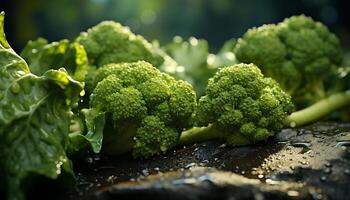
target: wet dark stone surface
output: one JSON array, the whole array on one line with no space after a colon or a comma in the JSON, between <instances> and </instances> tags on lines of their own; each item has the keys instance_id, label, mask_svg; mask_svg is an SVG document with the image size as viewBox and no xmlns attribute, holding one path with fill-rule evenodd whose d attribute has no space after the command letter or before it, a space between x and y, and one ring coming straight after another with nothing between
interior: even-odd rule
<instances>
[{"instance_id":1,"label":"wet dark stone surface","mask_svg":"<svg viewBox=\"0 0 350 200\"><path fill-rule=\"evenodd\" d=\"M258 180L246 178L234 173L199 167L195 167L183 172L171 172L164 175L152 175L142 181L132 183L130 182L121 183L101 190L95 194L93 198L102 200L117 199L141 199L151 199L155 200L162 199L181 199L185 200L206 199L234 199L238 200L245 199L312 199L311 193L316 189L308 186L306 188L303 184L291 182L279 182L282 186L272 183L262 183Z\"/></svg>"},{"instance_id":2,"label":"wet dark stone surface","mask_svg":"<svg viewBox=\"0 0 350 200\"><path fill-rule=\"evenodd\" d=\"M67 199L127 199L144 197L143 199L179 199L279 199L349 199L350 195L350 123L317 123L301 129L285 129L274 138L260 144L237 148L227 147L218 141L206 142L186 147L181 147L169 153L146 160L135 160L129 155L117 158L109 158L101 155L90 157L79 163L74 164L78 180L78 185L76 189L67 193Z\"/></svg>"}]
</instances>

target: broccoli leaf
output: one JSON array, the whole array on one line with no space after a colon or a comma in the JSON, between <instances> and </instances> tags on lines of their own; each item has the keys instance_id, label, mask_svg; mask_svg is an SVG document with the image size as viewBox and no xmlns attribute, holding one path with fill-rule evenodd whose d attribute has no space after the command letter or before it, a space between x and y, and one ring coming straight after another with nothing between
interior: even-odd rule
<instances>
[{"instance_id":1,"label":"broccoli leaf","mask_svg":"<svg viewBox=\"0 0 350 200\"><path fill-rule=\"evenodd\" d=\"M102 147L103 133L104 128L105 124L105 113L97 110L97 109L92 108L90 109L81 109L81 116L75 116L73 123L71 122L67 152L69 157L78 158L82 158L91 152L99 153ZM84 128L80 127L84 125Z\"/></svg>"},{"instance_id":2,"label":"broccoli leaf","mask_svg":"<svg viewBox=\"0 0 350 200\"><path fill-rule=\"evenodd\" d=\"M45 72L50 69L57 69L63 67L65 67L70 75L76 80L80 81L84 81L86 75L89 69L87 55L85 50L83 46L75 42L71 44L67 39L56 42L48 43L48 41L42 38L40 38L34 41L29 41L25 47L22 51L20 55L27 61L31 72L37 75L41 75ZM57 68L53 68L54 65Z\"/></svg>"},{"instance_id":3,"label":"broccoli leaf","mask_svg":"<svg viewBox=\"0 0 350 200\"><path fill-rule=\"evenodd\" d=\"M185 80L191 83L199 96L204 94L208 79L213 76L217 69L220 67L236 64L237 62L234 55L232 51L235 41L231 40L227 41L222 48L217 54L213 54L209 53L209 49L207 41L202 39L197 39L193 37L189 37L188 41L184 41L182 38L177 36L172 40L174 41L163 47L163 50L178 63L179 66L173 67L171 68L167 66L164 66L168 68L160 69L180 79Z\"/></svg>"},{"instance_id":4,"label":"broccoli leaf","mask_svg":"<svg viewBox=\"0 0 350 200\"><path fill-rule=\"evenodd\" d=\"M23 189L22 181L32 175L42 175L54 179L65 170L69 174L73 175L71 164L66 156L65 151L67 143L70 113L70 106L78 100L78 95L82 90L82 84L71 79L64 69L56 70L50 70L39 77L31 73L26 62L14 52L7 42L3 31L4 19L3 11L0 15L0 126L0 172L3 176L0 179L5 183L1 185L7 192L7 199L24 199Z\"/></svg>"},{"instance_id":5,"label":"broccoli leaf","mask_svg":"<svg viewBox=\"0 0 350 200\"><path fill-rule=\"evenodd\" d=\"M99 153L101 149L102 145L103 134L103 130L105 125L105 114L104 112L100 112L94 109L83 109L83 113L85 117L85 121L87 128L87 133L85 137L90 143L94 152L95 153Z\"/></svg>"}]
</instances>

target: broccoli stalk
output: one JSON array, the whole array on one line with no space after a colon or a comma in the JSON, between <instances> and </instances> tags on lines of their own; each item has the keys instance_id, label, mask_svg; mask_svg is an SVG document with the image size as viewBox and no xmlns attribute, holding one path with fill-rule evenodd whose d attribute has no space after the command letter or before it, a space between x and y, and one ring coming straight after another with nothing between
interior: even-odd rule
<instances>
[{"instance_id":1,"label":"broccoli stalk","mask_svg":"<svg viewBox=\"0 0 350 200\"><path fill-rule=\"evenodd\" d=\"M181 144L190 144L196 142L218 139L226 140L227 144L234 146L246 145L264 140L273 135L284 127L295 127L304 125L319 120L337 110L350 104L350 90L340 93L335 94L323 99L309 107L299 111L293 112L293 106L291 102L291 97L282 90L277 83L270 79L263 76L258 68L252 64L238 64L220 70L210 79L206 89L207 95L202 97L199 101L196 117L196 121L199 126L182 132L179 142Z\"/></svg>"},{"instance_id":2,"label":"broccoli stalk","mask_svg":"<svg viewBox=\"0 0 350 200\"><path fill-rule=\"evenodd\" d=\"M232 133L228 133L220 129L216 126L212 124L209 125L205 127L195 127L188 130L182 132L180 138L179 143L180 145L184 145L193 144L193 143L206 141L218 139L224 140L228 138ZM251 143L249 140L244 137L240 136L239 134L235 134L235 136L231 138L229 144L233 146L240 146L247 145Z\"/></svg>"},{"instance_id":3,"label":"broccoli stalk","mask_svg":"<svg viewBox=\"0 0 350 200\"><path fill-rule=\"evenodd\" d=\"M327 116L337 110L346 106L350 104L350 91L334 94L304 109L294 112L285 118L284 123L286 127L291 127L293 128L298 127L314 122ZM218 129L215 125L211 124L205 127L196 127L182 132L179 142L179 144L185 145L194 143L216 139L226 139L229 135L225 131ZM234 144L230 144L235 146L246 145L250 143L248 139L237 137L237 134Z\"/></svg>"},{"instance_id":4,"label":"broccoli stalk","mask_svg":"<svg viewBox=\"0 0 350 200\"><path fill-rule=\"evenodd\" d=\"M304 109L294 112L285 119L285 126L296 127L297 127L314 122L327 116L333 112L350 104L350 90L344 92L331 95Z\"/></svg>"}]
</instances>

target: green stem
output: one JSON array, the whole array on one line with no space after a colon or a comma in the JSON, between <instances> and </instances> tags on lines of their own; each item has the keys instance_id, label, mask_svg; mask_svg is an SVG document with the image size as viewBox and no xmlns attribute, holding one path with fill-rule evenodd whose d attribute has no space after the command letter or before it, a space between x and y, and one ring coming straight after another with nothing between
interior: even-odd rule
<instances>
[{"instance_id":1,"label":"green stem","mask_svg":"<svg viewBox=\"0 0 350 200\"><path fill-rule=\"evenodd\" d=\"M297 127L314 122L325 117L335 111L350 104L350 90L340 93L334 94L326 98L321 100L314 104L302 110L294 112L285 119L285 126L290 127Z\"/></svg>"},{"instance_id":2,"label":"green stem","mask_svg":"<svg viewBox=\"0 0 350 200\"><path fill-rule=\"evenodd\" d=\"M224 131L219 131L216 127L210 124L209 126L205 127L195 127L185 131L181 134L179 142L180 145L185 145L192 144L198 142L211 140L216 139L226 138L224 133L222 132Z\"/></svg>"},{"instance_id":3,"label":"green stem","mask_svg":"<svg viewBox=\"0 0 350 200\"><path fill-rule=\"evenodd\" d=\"M129 152L133 150L134 144L134 138L137 128L136 123L128 122L123 122L123 125L121 125L117 128L108 127L110 128L105 128L104 134L103 145L102 145L104 152L110 155L115 156L121 155L127 152Z\"/></svg>"},{"instance_id":4,"label":"green stem","mask_svg":"<svg viewBox=\"0 0 350 200\"><path fill-rule=\"evenodd\" d=\"M323 99L327 96L326 95L324 87L323 79L320 79L320 77L313 77L315 78L311 78L310 89L311 91L315 91L314 92L315 97L312 97L318 101L319 99Z\"/></svg>"}]
</instances>

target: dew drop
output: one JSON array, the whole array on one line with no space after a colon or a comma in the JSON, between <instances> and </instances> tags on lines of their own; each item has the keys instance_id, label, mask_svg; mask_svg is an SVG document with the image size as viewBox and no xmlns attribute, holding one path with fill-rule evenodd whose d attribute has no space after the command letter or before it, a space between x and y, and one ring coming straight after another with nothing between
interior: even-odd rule
<instances>
[{"instance_id":1,"label":"dew drop","mask_svg":"<svg viewBox=\"0 0 350 200\"><path fill-rule=\"evenodd\" d=\"M184 168L187 169L191 168L197 165L195 164L197 163L191 163L187 164Z\"/></svg>"},{"instance_id":2,"label":"dew drop","mask_svg":"<svg viewBox=\"0 0 350 200\"><path fill-rule=\"evenodd\" d=\"M14 82L11 87L11 91L15 94L18 94L19 93L21 89L20 85L16 82Z\"/></svg>"},{"instance_id":3,"label":"dew drop","mask_svg":"<svg viewBox=\"0 0 350 200\"><path fill-rule=\"evenodd\" d=\"M321 176L320 179L322 181L326 181L327 179L327 177L325 176Z\"/></svg>"},{"instance_id":4,"label":"dew drop","mask_svg":"<svg viewBox=\"0 0 350 200\"><path fill-rule=\"evenodd\" d=\"M80 95L80 96L84 96L85 94L85 90L81 90Z\"/></svg>"},{"instance_id":5,"label":"dew drop","mask_svg":"<svg viewBox=\"0 0 350 200\"><path fill-rule=\"evenodd\" d=\"M294 190L291 190L287 192L288 196L295 197L299 196L299 192Z\"/></svg>"},{"instance_id":6,"label":"dew drop","mask_svg":"<svg viewBox=\"0 0 350 200\"><path fill-rule=\"evenodd\" d=\"M290 127L292 128L296 127L296 122L292 121L294 122L290 122Z\"/></svg>"},{"instance_id":7,"label":"dew drop","mask_svg":"<svg viewBox=\"0 0 350 200\"><path fill-rule=\"evenodd\" d=\"M329 174L333 171L329 168L326 168L322 171L326 174Z\"/></svg>"},{"instance_id":8,"label":"dew drop","mask_svg":"<svg viewBox=\"0 0 350 200\"><path fill-rule=\"evenodd\" d=\"M350 176L350 169L345 169L344 171L344 175L345 174L349 176Z\"/></svg>"}]
</instances>

